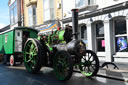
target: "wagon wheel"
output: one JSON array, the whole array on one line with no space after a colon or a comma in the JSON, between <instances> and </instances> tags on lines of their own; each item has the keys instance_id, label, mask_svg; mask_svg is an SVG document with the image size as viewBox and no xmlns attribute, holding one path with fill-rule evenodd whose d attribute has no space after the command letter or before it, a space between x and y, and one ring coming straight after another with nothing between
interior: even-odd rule
<instances>
[{"instance_id":1,"label":"wagon wheel","mask_svg":"<svg viewBox=\"0 0 128 85\"><path fill-rule=\"evenodd\" d=\"M43 48L40 47L42 47L40 43L35 39L31 39L27 40L27 41L24 48L24 64L28 72L32 73L36 73L39 72L42 66L42 64L43 60L42 62L44 55L43 56L44 51Z\"/></svg>"},{"instance_id":2,"label":"wagon wheel","mask_svg":"<svg viewBox=\"0 0 128 85\"><path fill-rule=\"evenodd\" d=\"M10 66L15 66L15 62L16 64L15 59L14 55L11 55L9 60Z\"/></svg>"},{"instance_id":3,"label":"wagon wheel","mask_svg":"<svg viewBox=\"0 0 128 85\"><path fill-rule=\"evenodd\" d=\"M62 81L65 81L70 79L72 75L73 69L73 65L71 56L65 51L61 51L57 52L57 53L54 58L53 65L55 73L55 74L57 78L58 79Z\"/></svg>"},{"instance_id":4,"label":"wagon wheel","mask_svg":"<svg viewBox=\"0 0 128 85\"><path fill-rule=\"evenodd\" d=\"M82 74L88 77L95 76L97 73L99 69L99 60L97 56L94 52L90 50L86 50L86 51L85 55L81 58L81 64L80 62L79 68Z\"/></svg>"}]
</instances>

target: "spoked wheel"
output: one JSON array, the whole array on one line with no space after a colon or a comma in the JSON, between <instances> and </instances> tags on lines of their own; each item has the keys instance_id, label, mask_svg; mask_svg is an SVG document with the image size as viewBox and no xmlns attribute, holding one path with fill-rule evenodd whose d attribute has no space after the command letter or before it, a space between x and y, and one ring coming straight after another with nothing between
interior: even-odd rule
<instances>
[{"instance_id":1,"label":"spoked wheel","mask_svg":"<svg viewBox=\"0 0 128 85\"><path fill-rule=\"evenodd\" d=\"M15 59L14 55L11 55L10 58L10 62L9 60L10 66L15 66Z\"/></svg>"},{"instance_id":2,"label":"spoked wheel","mask_svg":"<svg viewBox=\"0 0 128 85\"><path fill-rule=\"evenodd\" d=\"M57 78L58 79L62 81L65 81L70 79L72 75L73 69L73 64L71 56L65 51L61 51L57 52L57 53L54 58L53 66L54 68L55 74Z\"/></svg>"},{"instance_id":3,"label":"spoked wheel","mask_svg":"<svg viewBox=\"0 0 128 85\"><path fill-rule=\"evenodd\" d=\"M44 57L43 52L44 54L43 48L40 47L42 47L39 42L38 43L36 39L29 39L26 43L24 49L24 64L28 72L32 73L36 73L39 72L42 65L43 60L42 62L43 59L42 58Z\"/></svg>"},{"instance_id":4,"label":"spoked wheel","mask_svg":"<svg viewBox=\"0 0 128 85\"><path fill-rule=\"evenodd\" d=\"M90 50L86 50L86 51L85 55L81 58L81 64L80 62L79 68L82 74L88 77L91 77L96 75L99 69L99 60L97 56L94 52Z\"/></svg>"}]
</instances>

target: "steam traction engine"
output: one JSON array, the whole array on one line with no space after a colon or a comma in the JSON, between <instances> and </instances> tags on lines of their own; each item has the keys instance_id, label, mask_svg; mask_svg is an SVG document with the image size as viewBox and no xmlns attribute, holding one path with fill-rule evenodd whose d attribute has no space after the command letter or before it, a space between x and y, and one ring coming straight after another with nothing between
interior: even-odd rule
<instances>
[{"instance_id":1,"label":"steam traction engine","mask_svg":"<svg viewBox=\"0 0 128 85\"><path fill-rule=\"evenodd\" d=\"M72 12L73 30L73 34L72 32L73 38L74 39L70 40L71 39L70 32L69 34L68 30L58 30L49 35L43 35L43 34L38 37L38 39L31 39L33 38L28 39L24 47L24 64L28 72L32 73L36 73L40 71L40 69L42 66L46 66L53 67L55 74L58 79L63 81L68 80L70 79L74 70L80 71L83 74L88 77L95 76L97 73L99 69L99 61L97 56L94 52L90 50L86 50L85 44L81 41L83 40L78 40L77 34L78 35L77 29L78 25L78 9L73 9ZM64 36L68 36L67 38Z\"/></svg>"}]
</instances>

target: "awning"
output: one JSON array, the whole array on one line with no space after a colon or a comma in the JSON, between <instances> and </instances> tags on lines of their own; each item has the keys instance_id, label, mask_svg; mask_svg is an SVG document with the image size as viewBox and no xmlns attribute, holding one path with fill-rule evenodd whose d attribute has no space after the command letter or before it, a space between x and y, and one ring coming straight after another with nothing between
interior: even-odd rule
<instances>
[{"instance_id":1,"label":"awning","mask_svg":"<svg viewBox=\"0 0 128 85\"><path fill-rule=\"evenodd\" d=\"M39 29L41 33L42 32L51 31L57 29L57 26L55 22L52 23L48 26L44 28L41 28Z\"/></svg>"}]
</instances>

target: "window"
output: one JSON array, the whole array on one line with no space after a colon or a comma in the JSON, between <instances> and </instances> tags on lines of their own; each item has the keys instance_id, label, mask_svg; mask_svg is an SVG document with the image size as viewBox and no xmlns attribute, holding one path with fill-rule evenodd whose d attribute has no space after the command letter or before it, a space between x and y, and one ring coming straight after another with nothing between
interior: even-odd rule
<instances>
[{"instance_id":1,"label":"window","mask_svg":"<svg viewBox=\"0 0 128 85\"><path fill-rule=\"evenodd\" d=\"M81 28L81 39L83 39L87 40L87 30L86 25L82 25Z\"/></svg>"},{"instance_id":2,"label":"window","mask_svg":"<svg viewBox=\"0 0 128 85\"><path fill-rule=\"evenodd\" d=\"M81 7L85 6L92 5L94 4L94 0L76 0L75 3L76 3L76 7Z\"/></svg>"},{"instance_id":3,"label":"window","mask_svg":"<svg viewBox=\"0 0 128 85\"><path fill-rule=\"evenodd\" d=\"M96 30L96 39L97 51L102 52L106 51L105 50L105 46L104 33L104 26L102 21L100 21L95 24Z\"/></svg>"},{"instance_id":4,"label":"window","mask_svg":"<svg viewBox=\"0 0 128 85\"><path fill-rule=\"evenodd\" d=\"M17 5L17 1L15 1L10 7L10 13L11 25L16 24L18 22L18 18Z\"/></svg>"},{"instance_id":5,"label":"window","mask_svg":"<svg viewBox=\"0 0 128 85\"><path fill-rule=\"evenodd\" d=\"M114 24L115 36L115 46L116 52L128 52L128 46L127 40L127 36L126 32L127 34L126 29L126 20L122 18L117 18L119 19L114 20Z\"/></svg>"},{"instance_id":6,"label":"window","mask_svg":"<svg viewBox=\"0 0 128 85\"><path fill-rule=\"evenodd\" d=\"M88 48L87 35L87 28L85 24L83 25L81 25L81 38L86 45L86 48Z\"/></svg>"},{"instance_id":7,"label":"window","mask_svg":"<svg viewBox=\"0 0 128 85\"><path fill-rule=\"evenodd\" d=\"M36 17L36 5L33 5L29 7L28 10L28 14L29 26L33 26L36 25L37 22Z\"/></svg>"},{"instance_id":8,"label":"window","mask_svg":"<svg viewBox=\"0 0 128 85\"><path fill-rule=\"evenodd\" d=\"M43 0L43 5L44 17L44 21L53 20L54 18L54 0Z\"/></svg>"}]
</instances>

